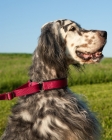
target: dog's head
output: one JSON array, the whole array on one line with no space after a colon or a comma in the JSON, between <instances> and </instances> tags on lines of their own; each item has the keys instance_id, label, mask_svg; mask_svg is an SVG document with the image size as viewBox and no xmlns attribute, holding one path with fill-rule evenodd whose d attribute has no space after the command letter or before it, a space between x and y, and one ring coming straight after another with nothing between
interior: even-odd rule
<instances>
[{"instance_id":1,"label":"dog's head","mask_svg":"<svg viewBox=\"0 0 112 140\"><path fill-rule=\"evenodd\" d=\"M66 53L67 57L68 57L77 62L81 64L86 63L92 63L99 62L103 56L102 51L107 39L107 33L106 31L94 30L86 30L82 28L81 27L81 26L74 22L69 20L62 20L61 23L63 23L61 28L60 31L62 35L62 38L65 40L66 44Z\"/></svg>"},{"instance_id":2,"label":"dog's head","mask_svg":"<svg viewBox=\"0 0 112 140\"><path fill-rule=\"evenodd\" d=\"M41 47L36 47L38 48L40 57L44 59L45 62L49 61L53 64L55 65L56 63L54 62L60 63L62 66L61 62L65 63L65 58L69 64L75 64L94 63L99 62L103 56L102 51L106 43L107 37L107 33L106 31L94 30L87 30L83 29L80 25L73 21L64 19L66 20L59 20L52 22L50 22L42 26L41 33L41 35L39 41Z\"/></svg>"}]
</instances>

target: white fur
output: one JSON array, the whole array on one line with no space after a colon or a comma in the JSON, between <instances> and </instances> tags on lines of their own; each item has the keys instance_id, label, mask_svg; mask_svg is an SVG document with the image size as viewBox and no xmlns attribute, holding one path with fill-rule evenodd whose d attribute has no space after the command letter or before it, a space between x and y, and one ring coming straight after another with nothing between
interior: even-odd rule
<instances>
[{"instance_id":1,"label":"white fur","mask_svg":"<svg viewBox=\"0 0 112 140\"><path fill-rule=\"evenodd\" d=\"M20 114L20 116L21 116L23 120L31 122L32 118L30 114L26 109L24 112L23 110Z\"/></svg>"}]
</instances>

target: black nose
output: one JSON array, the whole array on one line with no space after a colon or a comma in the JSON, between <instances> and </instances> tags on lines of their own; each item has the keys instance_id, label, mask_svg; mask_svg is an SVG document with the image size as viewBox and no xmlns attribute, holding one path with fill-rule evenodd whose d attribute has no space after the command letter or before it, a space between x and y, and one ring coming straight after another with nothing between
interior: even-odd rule
<instances>
[{"instance_id":1,"label":"black nose","mask_svg":"<svg viewBox=\"0 0 112 140\"><path fill-rule=\"evenodd\" d=\"M101 31L99 32L101 37L107 38L107 32L105 31Z\"/></svg>"}]
</instances>

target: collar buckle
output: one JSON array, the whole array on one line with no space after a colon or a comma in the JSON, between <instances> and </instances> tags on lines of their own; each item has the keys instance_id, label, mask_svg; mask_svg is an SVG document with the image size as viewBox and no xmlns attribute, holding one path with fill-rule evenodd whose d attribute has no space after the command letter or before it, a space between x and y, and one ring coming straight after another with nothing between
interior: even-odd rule
<instances>
[{"instance_id":1,"label":"collar buckle","mask_svg":"<svg viewBox=\"0 0 112 140\"><path fill-rule=\"evenodd\" d=\"M15 97L15 93L13 92L8 93L6 94L6 98L7 100L11 100Z\"/></svg>"},{"instance_id":2,"label":"collar buckle","mask_svg":"<svg viewBox=\"0 0 112 140\"><path fill-rule=\"evenodd\" d=\"M40 91L44 90L43 87L43 83L39 82L38 85L39 85L39 89Z\"/></svg>"}]
</instances>

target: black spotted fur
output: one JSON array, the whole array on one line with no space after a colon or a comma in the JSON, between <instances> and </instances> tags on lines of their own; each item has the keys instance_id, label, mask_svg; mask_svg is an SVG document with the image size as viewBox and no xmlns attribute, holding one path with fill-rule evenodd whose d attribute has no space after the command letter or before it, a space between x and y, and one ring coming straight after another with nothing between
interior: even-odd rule
<instances>
[{"instance_id":1,"label":"black spotted fur","mask_svg":"<svg viewBox=\"0 0 112 140\"><path fill-rule=\"evenodd\" d=\"M67 87L63 89L54 90L46 91L42 91L35 94L22 97L18 100L17 104L13 107L12 111L12 115L10 115L6 129L0 140L99 140L100 133L100 129L99 124L96 118L93 114L88 107L77 94L72 93ZM64 52L64 41L62 41L60 33L55 34L55 30L53 28L53 23L49 23L43 27L38 43L36 50L34 51L32 64L29 71L29 76L32 81L43 82L41 81L47 80L67 77L68 73L68 67L67 62L68 60ZM75 64L75 66L79 66L79 64ZM64 19L62 23L64 24ZM61 22L57 21L61 24Z\"/></svg>"}]
</instances>

